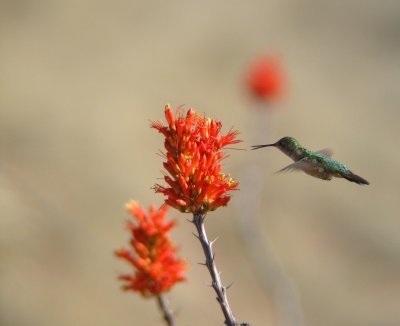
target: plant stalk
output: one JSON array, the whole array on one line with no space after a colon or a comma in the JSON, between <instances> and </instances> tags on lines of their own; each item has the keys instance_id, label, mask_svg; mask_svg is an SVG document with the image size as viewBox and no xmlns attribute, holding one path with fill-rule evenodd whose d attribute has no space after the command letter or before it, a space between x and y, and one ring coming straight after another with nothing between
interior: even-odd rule
<instances>
[{"instance_id":1,"label":"plant stalk","mask_svg":"<svg viewBox=\"0 0 400 326\"><path fill-rule=\"evenodd\" d=\"M192 222L196 227L198 234L198 239L200 240L204 254L205 254L206 260L205 266L207 267L211 276L212 282L211 284L217 296L216 298L221 308L225 318L225 324L228 326L238 326L232 311L229 305L226 292L227 288L223 286L220 275L215 262L214 255L212 248L213 243L208 240L204 224L205 214L194 214Z\"/></svg>"},{"instance_id":2,"label":"plant stalk","mask_svg":"<svg viewBox=\"0 0 400 326\"><path fill-rule=\"evenodd\" d=\"M164 321L166 322L166 325L171 326L175 326L174 318L173 313L170 308L168 304L167 299L161 294L157 296L157 300L159 308L162 312Z\"/></svg>"}]
</instances>

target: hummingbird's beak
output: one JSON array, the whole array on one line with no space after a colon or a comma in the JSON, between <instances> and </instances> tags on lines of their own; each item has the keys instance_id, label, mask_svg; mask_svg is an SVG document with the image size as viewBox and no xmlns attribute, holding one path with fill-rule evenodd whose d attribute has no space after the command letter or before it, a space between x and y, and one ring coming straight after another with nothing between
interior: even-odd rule
<instances>
[{"instance_id":1,"label":"hummingbird's beak","mask_svg":"<svg viewBox=\"0 0 400 326\"><path fill-rule=\"evenodd\" d=\"M267 144L263 145L254 145L250 147L252 147L252 151L253 150L265 147L273 147L277 145L275 144Z\"/></svg>"}]
</instances>

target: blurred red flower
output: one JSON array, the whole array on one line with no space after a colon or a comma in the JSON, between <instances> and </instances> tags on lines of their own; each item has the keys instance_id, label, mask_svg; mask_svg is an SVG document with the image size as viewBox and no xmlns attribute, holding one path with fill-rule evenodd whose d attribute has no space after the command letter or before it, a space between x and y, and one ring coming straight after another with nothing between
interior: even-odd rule
<instances>
[{"instance_id":1,"label":"blurred red flower","mask_svg":"<svg viewBox=\"0 0 400 326\"><path fill-rule=\"evenodd\" d=\"M247 83L247 87L253 96L259 99L270 100L277 98L281 96L284 88L284 77L280 63L278 59L270 56L268 57L264 57L258 60L251 65L248 70L246 82Z\"/></svg>"},{"instance_id":2,"label":"blurred red flower","mask_svg":"<svg viewBox=\"0 0 400 326\"><path fill-rule=\"evenodd\" d=\"M136 221L127 221L127 228L131 232L130 249L120 249L115 252L116 256L125 260L131 264L134 269L133 273L120 275L118 278L124 282L123 289L140 292L145 297L152 296L156 296L171 289L175 283L180 282L185 280L184 273L187 267L184 261L180 259L176 256L176 248L167 233L176 225L173 221L166 223L165 218L168 210L168 206L164 205L159 209L152 205L148 213L135 201L131 201L127 206L128 211Z\"/></svg>"},{"instance_id":3,"label":"blurred red flower","mask_svg":"<svg viewBox=\"0 0 400 326\"><path fill-rule=\"evenodd\" d=\"M165 202L169 205L183 212L191 212L195 214L203 213L228 204L230 198L227 192L231 190L237 190L238 182L221 172L223 166L220 161L225 157L222 151L225 146L241 142L236 139L238 131L230 130L226 135L220 135L222 124L218 121L200 116L193 109L189 109L184 117L183 111L177 111L176 117L168 104L165 108L166 125L160 122L153 122L151 126L164 135L165 139L164 145L166 150L164 156L166 160L163 165L169 175L165 175L164 180L169 186L155 185L155 191L163 194L168 197Z\"/></svg>"}]
</instances>

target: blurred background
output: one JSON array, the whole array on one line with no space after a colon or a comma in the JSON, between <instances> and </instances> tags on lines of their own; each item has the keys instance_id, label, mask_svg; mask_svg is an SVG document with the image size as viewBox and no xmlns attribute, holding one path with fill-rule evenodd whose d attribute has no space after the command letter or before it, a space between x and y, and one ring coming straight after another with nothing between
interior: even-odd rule
<instances>
[{"instance_id":1,"label":"blurred background","mask_svg":"<svg viewBox=\"0 0 400 326\"><path fill-rule=\"evenodd\" d=\"M223 122L225 132L232 126L241 131L242 149L261 143L271 143L286 135L295 136L306 147L316 150L329 147L335 150L335 157L372 183L362 187L341 179L325 182L301 173L273 174L291 161L276 149L254 151L231 151L224 170L243 183L242 191L234 192L229 206L210 213L206 222L210 238L220 236L215 248L218 266L225 284L233 283L228 297L237 319L257 325L363 325L400 325L400 229L398 184L400 180L399 122L400 82L400 3L396 1L175 1L99 1L1 0L0 5L0 324L13 326L82 325L162 325L155 302L119 290L118 273L129 271L129 266L113 257L113 251L127 244L124 203L133 198L145 206L164 201L151 188L161 175L161 158L155 154L162 146L162 137L149 127L149 121L163 118L163 104L192 106L198 111ZM209 274L196 263L203 260L200 245L192 235L193 225L186 222L187 216L171 210L170 217L179 220L179 226L173 235L182 255L191 265L187 283L178 285L168 296L177 315L177 325L222 325L223 318L209 285ZM285 75L285 91L277 101L255 101L246 88L246 73L250 63L268 52L278 57ZM255 214L272 256L250 253L243 232L243 217L255 218ZM258 163L259 181L255 190L246 175L252 165ZM285 304L294 304L295 318L282 319ZM256 214L239 203L259 202ZM260 272L264 260L275 266ZM283 298L276 294L281 286L287 289Z\"/></svg>"}]
</instances>

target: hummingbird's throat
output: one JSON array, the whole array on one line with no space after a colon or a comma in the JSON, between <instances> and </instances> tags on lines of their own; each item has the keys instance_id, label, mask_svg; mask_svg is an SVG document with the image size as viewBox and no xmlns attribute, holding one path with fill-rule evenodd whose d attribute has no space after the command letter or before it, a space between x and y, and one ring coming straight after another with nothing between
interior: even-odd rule
<instances>
[{"instance_id":1,"label":"hummingbird's throat","mask_svg":"<svg viewBox=\"0 0 400 326\"><path fill-rule=\"evenodd\" d=\"M295 161L297 161L303 158L304 156L303 150L300 148L291 148L283 147L279 146L278 148L285 154Z\"/></svg>"}]
</instances>

